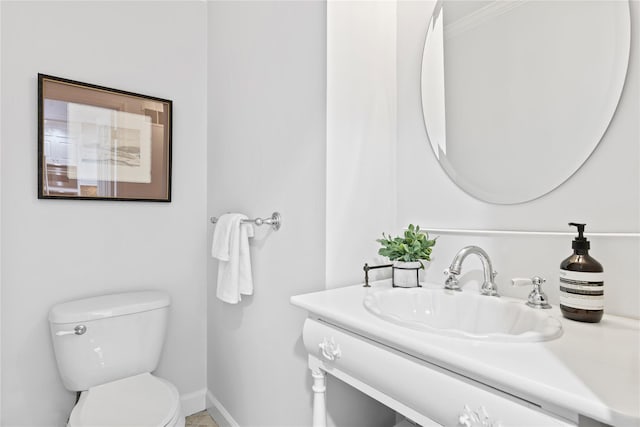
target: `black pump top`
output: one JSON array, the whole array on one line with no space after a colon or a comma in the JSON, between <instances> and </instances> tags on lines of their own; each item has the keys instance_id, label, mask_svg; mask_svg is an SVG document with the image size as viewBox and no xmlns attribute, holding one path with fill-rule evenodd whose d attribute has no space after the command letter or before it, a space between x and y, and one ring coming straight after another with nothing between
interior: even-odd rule
<instances>
[{"instance_id":1,"label":"black pump top","mask_svg":"<svg viewBox=\"0 0 640 427\"><path fill-rule=\"evenodd\" d=\"M578 233L578 237L575 238L572 243L572 247L576 253L586 254L590 248L590 242L583 236L584 230L586 224L573 223L569 223L568 225L577 227Z\"/></svg>"}]
</instances>

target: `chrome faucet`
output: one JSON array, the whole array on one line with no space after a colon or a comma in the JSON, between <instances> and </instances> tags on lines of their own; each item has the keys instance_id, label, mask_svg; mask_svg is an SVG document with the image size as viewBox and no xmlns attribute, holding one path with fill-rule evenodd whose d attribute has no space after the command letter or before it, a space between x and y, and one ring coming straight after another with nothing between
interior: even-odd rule
<instances>
[{"instance_id":1,"label":"chrome faucet","mask_svg":"<svg viewBox=\"0 0 640 427\"><path fill-rule=\"evenodd\" d=\"M450 290L461 291L458 281L458 275L460 274L463 261L468 255L473 254L477 255L481 260L484 272L484 282L479 290L482 295L495 296L499 296L494 280L497 273L493 269L491 261L487 253L479 247L475 246L468 246L461 249L455 256L449 268L443 272L447 276L444 287Z\"/></svg>"}]
</instances>

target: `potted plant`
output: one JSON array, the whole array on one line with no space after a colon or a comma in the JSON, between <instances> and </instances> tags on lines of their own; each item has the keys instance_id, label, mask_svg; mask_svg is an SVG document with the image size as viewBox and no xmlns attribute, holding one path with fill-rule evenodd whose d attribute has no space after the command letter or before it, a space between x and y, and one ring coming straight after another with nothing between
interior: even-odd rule
<instances>
[{"instance_id":1,"label":"potted plant","mask_svg":"<svg viewBox=\"0 0 640 427\"><path fill-rule=\"evenodd\" d=\"M382 232L383 238L376 240L383 246L379 249L378 254L388 257L393 263L392 270L392 285L395 287L412 287L419 286L418 275L418 269L424 269L424 265L423 261L429 261L433 247L436 243L437 238L429 239L428 233L420 230L419 225L410 224L402 236L392 237Z\"/></svg>"}]
</instances>

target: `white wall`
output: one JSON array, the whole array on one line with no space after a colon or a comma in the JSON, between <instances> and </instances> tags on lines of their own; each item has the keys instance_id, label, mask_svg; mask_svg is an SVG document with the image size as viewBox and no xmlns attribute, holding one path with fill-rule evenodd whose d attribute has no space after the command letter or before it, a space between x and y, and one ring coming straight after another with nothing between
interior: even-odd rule
<instances>
[{"instance_id":1,"label":"white wall","mask_svg":"<svg viewBox=\"0 0 640 427\"><path fill-rule=\"evenodd\" d=\"M208 150L208 212L211 217L228 212L241 212L252 217L266 217L276 210L282 214L282 228L275 232L264 226L257 229L251 247L255 292L236 305L223 303L215 297L217 261L208 260L208 385L212 395L241 426L306 426L311 418L310 383L300 331L306 314L290 305L289 296L324 289L325 205L325 105L324 98L325 4L319 1L301 2L260 1L256 2L216 1L209 3Z\"/></svg>"},{"instance_id":2,"label":"white wall","mask_svg":"<svg viewBox=\"0 0 640 427\"><path fill-rule=\"evenodd\" d=\"M2 261L1 263L2 255L2 228L0 225L0 331L2 330ZM2 142L2 102L0 102L0 193L1 195L2 181ZM2 7L0 7L0 101L2 98L2 87L1 83L2 79L2 57L1 53L2 39L1 22L2 24ZM2 381L2 334L0 333L0 385ZM2 198L0 195L0 224L2 223ZM1 420L2 408L2 399L0 394L0 418Z\"/></svg>"},{"instance_id":3,"label":"white wall","mask_svg":"<svg viewBox=\"0 0 640 427\"><path fill-rule=\"evenodd\" d=\"M567 224L571 221L587 222L587 232L640 233L640 155L638 117L640 113L639 15L640 3L631 1L632 51L626 83L618 109L607 132L596 150L580 170L558 189L534 201L515 205L492 205L476 199L459 189L442 170L432 151L425 132L421 114L420 93L420 68L425 33L434 2L398 2L398 164L403 166L398 168L398 228L416 222L424 227L485 230L548 231L571 231ZM498 283L503 294L526 297L528 289L510 289L510 278L540 275L548 279L546 287L552 302L558 302L558 271L560 262L572 253L570 236L531 236L515 234L504 235L448 234L441 236L434 251L433 263L427 273L427 280L442 281L442 271L451 261L457 250L468 244L477 244L485 248L492 257L498 276ZM605 269L605 311L640 318L640 270L636 267L640 255L640 238L619 236L591 238L591 254L602 263ZM470 260L465 268L473 271L464 280L475 283L480 276L478 261ZM531 172L543 174L543 168Z\"/></svg>"},{"instance_id":4,"label":"white wall","mask_svg":"<svg viewBox=\"0 0 640 427\"><path fill-rule=\"evenodd\" d=\"M381 237L381 232L395 232L396 157L396 116L397 112L396 55L396 2L359 2L335 0L327 2L327 224L326 267L328 288L356 283L363 278L362 266L366 262L373 266L384 261L376 255L378 244L375 240Z\"/></svg>"},{"instance_id":5,"label":"white wall","mask_svg":"<svg viewBox=\"0 0 640 427\"><path fill-rule=\"evenodd\" d=\"M255 293L236 306L223 303L215 298L216 260L209 260L208 283L208 384L214 414L222 408L228 419L217 418L220 423L235 422L242 426L303 426L311 423L311 379L307 364L307 355L300 338L306 313L288 303L290 296L324 289L326 271L325 250L329 236L326 206L328 195L325 127L326 41L326 5L323 1L289 2L278 1L226 2L209 2L209 68L208 91L209 106L208 195L210 216L236 211L252 216L266 216L276 209L282 213L284 223L279 231L273 232L264 227L259 228L251 246ZM386 416L377 403L338 381L329 380L329 422L341 426L375 426Z\"/></svg>"},{"instance_id":6,"label":"white wall","mask_svg":"<svg viewBox=\"0 0 640 427\"><path fill-rule=\"evenodd\" d=\"M188 406L204 408L206 367L206 163L206 4L201 2L2 2L1 30L2 144L1 179L2 233L2 426L63 426L74 403L74 394L65 390L58 376L48 330L47 315L51 305L67 300L104 293L142 289L162 289L172 297L171 321L158 374L172 381L188 399ZM49 74L173 100L173 201L169 203L42 200L36 198L37 142L37 72Z\"/></svg>"}]
</instances>

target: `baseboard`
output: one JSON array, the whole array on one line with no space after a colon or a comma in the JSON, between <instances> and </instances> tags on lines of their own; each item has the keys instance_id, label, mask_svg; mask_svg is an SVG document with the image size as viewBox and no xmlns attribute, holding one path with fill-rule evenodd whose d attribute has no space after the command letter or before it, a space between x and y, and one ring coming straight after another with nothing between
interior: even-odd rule
<instances>
[{"instance_id":1,"label":"baseboard","mask_svg":"<svg viewBox=\"0 0 640 427\"><path fill-rule=\"evenodd\" d=\"M182 394L180 398L181 402L182 409L185 416L188 416L206 409L206 403L207 389L206 388L190 393Z\"/></svg>"},{"instance_id":2,"label":"baseboard","mask_svg":"<svg viewBox=\"0 0 640 427\"><path fill-rule=\"evenodd\" d=\"M206 391L206 402L207 410L212 417L220 427L241 427L233 418L229 413L219 401L210 391Z\"/></svg>"}]
</instances>

